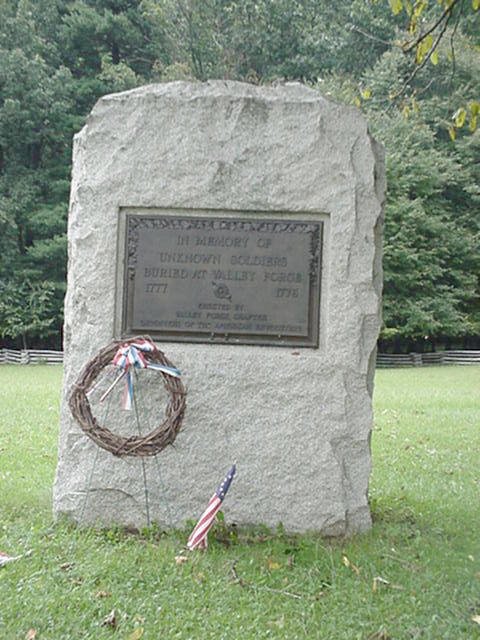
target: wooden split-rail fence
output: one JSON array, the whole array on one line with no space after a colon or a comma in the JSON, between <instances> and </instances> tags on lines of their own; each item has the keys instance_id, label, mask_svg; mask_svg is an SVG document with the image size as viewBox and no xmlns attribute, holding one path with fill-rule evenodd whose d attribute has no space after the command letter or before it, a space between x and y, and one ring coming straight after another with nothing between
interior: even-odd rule
<instances>
[{"instance_id":1,"label":"wooden split-rail fence","mask_svg":"<svg viewBox=\"0 0 480 640\"><path fill-rule=\"evenodd\" d=\"M384 353L377 353L377 367L381 368L392 367L401 367L457 364L458 365L469 365L480 364L480 351L470 350L453 350L449 351L442 351L431 353L388 354ZM23 364L58 364L63 362L63 351L45 350L14 350L4 348L0 350L0 364L4 363Z\"/></svg>"},{"instance_id":2,"label":"wooden split-rail fence","mask_svg":"<svg viewBox=\"0 0 480 640\"><path fill-rule=\"evenodd\" d=\"M378 353L376 364L378 368L393 367L423 366L456 364L459 365L467 365L480 364L480 351L468 350L452 350L450 351L443 351L427 353L392 354Z\"/></svg>"},{"instance_id":3,"label":"wooden split-rail fence","mask_svg":"<svg viewBox=\"0 0 480 640\"><path fill-rule=\"evenodd\" d=\"M3 348L4 349L0 349L0 363L25 364L58 364L63 362L63 351L45 350L15 350Z\"/></svg>"}]
</instances>

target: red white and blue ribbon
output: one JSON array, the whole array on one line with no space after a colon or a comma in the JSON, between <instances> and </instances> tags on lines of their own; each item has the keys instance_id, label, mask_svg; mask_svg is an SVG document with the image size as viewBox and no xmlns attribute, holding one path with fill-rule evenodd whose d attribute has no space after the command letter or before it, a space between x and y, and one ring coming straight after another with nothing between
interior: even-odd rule
<instances>
[{"instance_id":1,"label":"red white and blue ribbon","mask_svg":"<svg viewBox=\"0 0 480 640\"><path fill-rule=\"evenodd\" d=\"M231 468L228 473L211 498L206 508L189 537L187 542L187 546L190 551L197 549L206 549L208 543L207 539L208 533L214 523L217 512L219 511L236 471L235 463Z\"/></svg>"},{"instance_id":2,"label":"red white and blue ribbon","mask_svg":"<svg viewBox=\"0 0 480 640\"><path fill-rule=\"evenodd\" d=\"M122 399L122 408L126 410L131 410L134 396L132 370L135 369L150 369L158 371L174 377L180 377L181 373L177 368L148 361L145 354L155 352L157 347L151 342L144 339L137 340L137 341L123 344L117 351L112 361L114 365L121 369L120 374L102 396L101 401L105 399L120 379L125 378L125 387Z\"/></svg>"}]
</instances>

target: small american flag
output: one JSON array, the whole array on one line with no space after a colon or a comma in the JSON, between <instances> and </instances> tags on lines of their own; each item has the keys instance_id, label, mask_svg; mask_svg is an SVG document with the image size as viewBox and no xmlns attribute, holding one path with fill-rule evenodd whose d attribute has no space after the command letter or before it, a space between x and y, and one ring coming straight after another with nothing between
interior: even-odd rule
<instances>
[{"instance_id":1,"label":"small american flag","mask_svg":"<svg viewBox=\"0 0 480 640\"><path fill-rule=\"evenodd\" d=\"M200 549L205 549L207 546L207 539L208 533L214 522L216 515L220 508L232 481L236 471L235 463L231 468L228 473L211 498L206 508L188 539L187 546L189 550Z\"/></svg>"}]
</instances>

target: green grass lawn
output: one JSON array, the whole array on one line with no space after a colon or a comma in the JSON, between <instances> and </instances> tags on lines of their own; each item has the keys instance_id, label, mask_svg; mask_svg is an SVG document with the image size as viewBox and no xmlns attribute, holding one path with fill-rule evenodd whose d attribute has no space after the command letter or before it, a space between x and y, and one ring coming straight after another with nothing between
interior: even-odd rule
<instances>
[{"instance_id":1,"label":"green grass lawn","mask_svg":"<svg viewBox=\"0 0 480 640\"><path fill-rule=\"evenodd\" d=\"M216 529L207 553L192 553L185 562L176 561L186 541L186 531L164 535L152 528L135 537L116 529L79 531L65 523L54 525L51 516L51 490L55 466L61 368L55 366L0 366L0 549L13 555L29 552L27 556L0 569L0 640L34 638L38 640L117 639L121 640L194 639L307 638L333 640L480 639L480 367L457 367L382 370L377 373L375 395L375 427L372 441L374 466L370 491L374 521L373 531L350 540L328 541L313 535L293 537L258 529L233 536L226 527ZM114 609L116 626L101 624Z\"/></svg>"}]
</instances>

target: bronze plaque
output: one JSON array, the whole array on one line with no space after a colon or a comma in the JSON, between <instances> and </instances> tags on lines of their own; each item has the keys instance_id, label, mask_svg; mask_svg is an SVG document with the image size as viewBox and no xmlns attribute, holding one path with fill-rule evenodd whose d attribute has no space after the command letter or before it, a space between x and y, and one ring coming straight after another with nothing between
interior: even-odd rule
<instances>
[{"instance_id":1,"label":"bronze plaque","mask_svg":"<svg viewBox=\"0 0 480 640\"><path fill-rule=\"evenodd\" d=\"M196 217L127 213L126 218L126 236L122 314L122 335L147 334L163 341L209 342L318 347L322 233L322 222L242 218Z\"/></svg>"}]
</instances>

